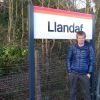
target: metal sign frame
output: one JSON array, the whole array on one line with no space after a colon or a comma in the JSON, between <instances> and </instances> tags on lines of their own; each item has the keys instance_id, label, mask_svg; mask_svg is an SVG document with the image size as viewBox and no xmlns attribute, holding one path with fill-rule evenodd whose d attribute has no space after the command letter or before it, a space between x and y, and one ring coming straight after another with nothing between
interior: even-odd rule
<instances>
[{"instance_id":1,"label":"metal sign frame","mask_svg":"<svg viewBox=\"0 0 100 100\"><path fill-rule=\"evenodd\" d=\"M93 73L91 73L90 83L91 87L91 91L92 95L91 93L91 99L94 100L95 100L95 84L94 79L96 78L94 78L95 66L94 69ZM96 18L94 14L93 20L93 24L92 22L93 26L92 38L90 42L92 45L95 52L95 40L96 28Z\"/></svg>"},{"instance_id":2,"label":"metal sign frame","mask_svg":"<svg viewBox=\"0 0 100 100\"><path fill-rule=\"evenodd\" d=\"M29 47L29 100L35 100L35 64L34 61L35 63L34 58L34 27L32 26L34 26L33 22L34 18L33 12L34 8L33 5L29 4L28 7L28 20L29 24L28 22L29 26L29 45L28 43Z\"/></svg>"},{"instance_id":3,"label":"metal sign frame","mask_svg":"<svg viewBox=\"0 0 100 100\"><path fill-rule=\"evenodd\" d=\"M29 30L29 43L28 41L29 49L29 100L35 100L35 63L34 59L35 61L34 56L34 12L33 14L34 6L31 4L29 4L28 7L28 22L29 28L28 26ZM95 22L96 24L95 15L92 22L93 22L93 32L92 36L93 36L91 41L91 45L92 43L94 50L95 48ZM92 81L92 86L93 88L94 86L94 81L93 83L94 77L94 72L92 75L91 81L92 79L91 83ZM94 98L94 94L92 97L92 100L96 100ZM94 92L94 87L92 90L92 92Z\"/></svg>"}]
</instances>

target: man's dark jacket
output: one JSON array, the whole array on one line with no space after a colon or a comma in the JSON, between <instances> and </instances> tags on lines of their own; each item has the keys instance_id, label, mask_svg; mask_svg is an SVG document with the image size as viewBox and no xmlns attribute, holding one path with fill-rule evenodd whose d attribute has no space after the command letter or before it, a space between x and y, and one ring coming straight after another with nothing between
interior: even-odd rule
<instances>
[{"instance_id":1,"label":"man's dark jacket","mask_svg":"<svg viewBox=\"0 0 100 100\"><path fill-rule=\"evenodd\" d=\"M83 74L92 73L94 70L94 61L95 63L94 51L91 44L87 42L85 42L84 46L80 47L76 44L71 45L68 50L67 57L67 62L66 60L67 64L67 68L69 73L74 73Z\"/></svg>"}]
</instances>

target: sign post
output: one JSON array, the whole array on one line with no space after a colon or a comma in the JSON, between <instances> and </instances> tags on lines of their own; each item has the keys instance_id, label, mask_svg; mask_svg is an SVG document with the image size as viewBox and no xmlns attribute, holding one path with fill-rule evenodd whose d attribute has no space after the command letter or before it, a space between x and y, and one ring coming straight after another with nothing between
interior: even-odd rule
<instances>
[{"instance_id":1,"label":"sign post","mask_svg":"<svg viewBox=\"0 0 100 100\"><path fill-rule=\"evenodd\" d=\"M94 93L95 89L94 91L95 87L94 88L95 84L95 80L94 82L95 79L94 76L95 66L94 69L93 73L91 73L90 83L91 85L91 91L92 95L91 93L92 100L95 100L96 96L95 98L95 91ZM93 28L91 29L93 29L92 33L92 37L91 41L90 41L93 47L93 48L95 52L95 40L96 28L96 19L94 15L93 19L93 23L91 24L93 24Z\"/></svg>"},{"instance_id":2,"label":"sign post","mask_svg":"<svg viewBox=\"0 0 100 100\"><path fill-rule=\"evenodd\" d=\"M92 39L92 43L94 43L94 31L93 27L95 27L94 24L94 16L92 14L88 14L75 12L68 11L55 9L42 7L30 5L28 5L28 13L29 31L29 100L35 100L35 72L34 55L34 39L76 39L76 32L79 31L84 31L86 34L86 39Z\"/></svg>"},{"instance_id":3,"label":"sign post","mask_svg":"<svg viewBox=\"0 0 100 100\"><path fill-rule=\"evenodd\" d=\"M34 9L33 5L28 5L28 15L29 29L29 45L28 43L29 47L29 100L35 100L35 70L34 57L34 17L33 13L34 15L33 11Z\"/></svg>"}]
</instances>

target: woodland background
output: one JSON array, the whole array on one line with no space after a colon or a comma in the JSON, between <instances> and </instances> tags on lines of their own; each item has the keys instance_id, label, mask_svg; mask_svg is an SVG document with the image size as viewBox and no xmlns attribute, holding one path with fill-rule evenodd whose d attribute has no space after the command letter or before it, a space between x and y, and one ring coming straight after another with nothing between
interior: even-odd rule
<instances>
[{"instance_id":1,"label":"woodland background","mask_svg":"<svg viewBox=\"0 0 100 100\"><path fill-rule=\"evenodd\" d=\"M96 23L95 44L95 53L96 57L95 72L95 86L96 88L97 77L99 69L100 63L100 4L99 6L100 2L99 0L94 0L96 12L93 12L93 8L91 8L91 0L86 0L86 3L82 2L84 1L79 0L79 4L87 5L86 6L86 8L78 9L76 4L76 0L1 0L0 3L0 86L1 84L0 91L0 100L28 100L29 98L29 89L28 87L29 83L28 72L29 68L28 57L28 12L27 5L30 3L36 6L46 7L51 8L60 9L68 11L72 11L85 13L94 14L96 17ZM66 57L67 49L70 44L75 42L75 40L47 40L41 39L43 40L35 40L35 68L36 88L36 100L67 100L67 99L69 95L69 91L68 76L66 70ZM81 95L78 95L79 100L83 100L81 99ZM80 92L80 87L79 90Z\"/></svg>"}]
</instances>

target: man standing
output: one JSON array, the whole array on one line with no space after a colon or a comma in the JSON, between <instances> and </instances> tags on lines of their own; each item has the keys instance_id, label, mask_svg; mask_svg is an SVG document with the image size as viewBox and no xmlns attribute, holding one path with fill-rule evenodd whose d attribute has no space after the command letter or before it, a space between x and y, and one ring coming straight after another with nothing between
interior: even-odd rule
<instances>
[{"instance_id":1,"label":"man standing","mask_svg":"<svg viewBox=\"0 0 100 100\"><path fill-rule=\"evenodd\" d=\"M77 88L77 83L79 80L82 87L82 90L81 88L83 95L84 93L84 100L91 100L90 92L89 88L90 90L90 80L91 74L94 70L94 52L92 46L90 45L91 44L85 41L86 37L86 36L85 32L81 31L80 31L78 32L77 33L76 37L77 39L77 43L70 46L68 50L67 59L67 67L69 75L70 87L70 99L68 100L76 100Z\"/></svg>"}]
</instances>

